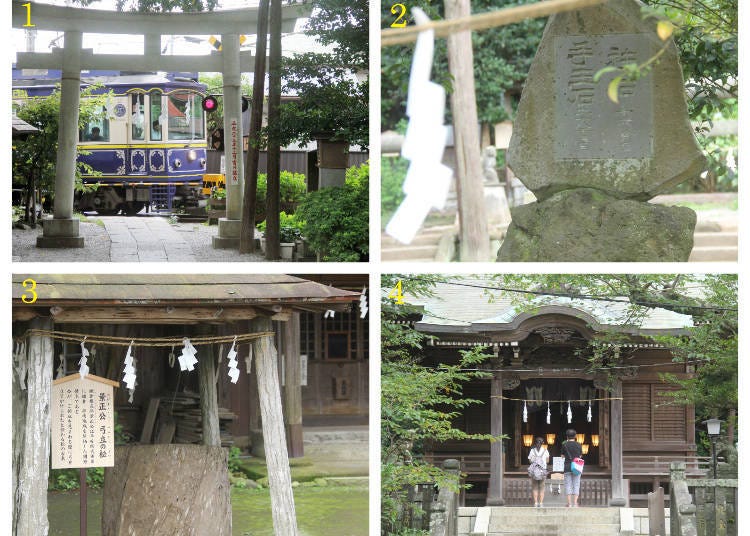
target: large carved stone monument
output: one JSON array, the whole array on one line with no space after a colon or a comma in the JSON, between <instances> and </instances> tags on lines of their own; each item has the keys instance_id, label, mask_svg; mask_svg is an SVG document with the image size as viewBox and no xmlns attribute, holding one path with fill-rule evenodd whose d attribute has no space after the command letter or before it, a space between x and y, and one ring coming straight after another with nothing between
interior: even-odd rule
<instances>
[{"instance_id":1,"label":"large carved stone monument","mask_svg":"<svg viewBox=\"0 0 750 536\"><path fill-rule=\"evenodd\" d=\"M696 215L688 208L651 205L647 200L704 171L705 160L695 140L688 117L683 80L676 47L671 40L666 44L657 37L654 20L643 20L638 0L613 0L603 5L550 17L521 97L507 159L512 170L539 201L512 209L512 222L498 255L498 261L686 261L691 253ZM606 90L615 73L606 73L595 83L594 76L602 67L644 63L659 53L652 70L634 82L624 78L619 87L619 103L611 102Z\"/></svg>"}]
</instances>

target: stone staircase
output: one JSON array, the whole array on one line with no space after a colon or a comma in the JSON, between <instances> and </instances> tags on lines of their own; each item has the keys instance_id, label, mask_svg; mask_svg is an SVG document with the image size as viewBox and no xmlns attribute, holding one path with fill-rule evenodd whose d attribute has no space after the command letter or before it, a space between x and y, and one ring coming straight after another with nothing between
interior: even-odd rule
<instances>
[{"instance_id":1,"label":"stone staircase","mask_svg":"<svg viewBox=\"0 0 750 536\"><path fill-rule=\"evenodd\" d=\"M632 530L621 530L621 508L591 507L568 508L562 507L546 507L542 508L524 507L460 507L458 513L457 536L622 536L632 534Z\"/></svg>"},{"instance_id":2,"label":"stone staircase","mask_svg":"<svg viewBox=\"0 0 750 536\"><path fill-rule=\"evenodd\" d=\"M448 240L443 237L452 237L457 231L456 225L446 225L444 226L436 226L423 228L409 245L404 245L388 235L384 233L381 236L381 260L385 262L401 261L418 262L435 262L440 248L441 240Z\"/></svg>"},{"instance_id":3,"label":"stone staircase","mask_svg":"<svg viewBox=\"0 0 750 536\"><path fill-rule=\"evenodd\" d=\"M694 247L689 258L689 262L736 262L738 258L738 234L736 221L704 222L698 221L694 235Z\"/></svg>"}]
</instances>

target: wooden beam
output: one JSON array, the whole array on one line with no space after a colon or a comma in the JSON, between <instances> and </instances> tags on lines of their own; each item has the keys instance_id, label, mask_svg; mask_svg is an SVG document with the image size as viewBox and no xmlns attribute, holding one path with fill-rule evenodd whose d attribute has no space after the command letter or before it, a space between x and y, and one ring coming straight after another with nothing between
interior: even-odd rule
<instances>
[{"instance_id":1,"label":"wooden beam","mask_svg":"<svg viewBox=\"0 0 750 536\"><path fill-rule=\"evenodd\" d=\"M22 322L29 321L39 316L43 316L37 309L32 307L18 308L14 307L12 311L12 322Z\"/></svg>"},{"instance_id":2,"label":"wooden beam","mask_svg":"<svg viewBox=\"0 0 750 536\"><path fill-rule=\"evenodd\" d=\"M503 491L503 470L504 472L502 441L497 441L490 444L490 478L488 487L487 506L500 506L504 505ZM491 381L491 397L490 401L491 421L491 428L490 433L496 437L502 434L502 392L502 372L495 372Z\"/></svg>"},{"instance_id":3,"label":"wooden beam","mask_svg":"<svg viewBox=\"0 0 750 536\"><path fill-rule=\"evenodd\" d=\"M247 320L257 317L256 309L249 307L236 308L208 307L186 307L162 306L158 307L142 306L118 306L109 307L103 306L77 306L55 307L49 309L56 323L97 323L118 324L122 323L133 324L187 324L224 323L228 321Z\"/></svg>"},{"instance_id":4,"label":"wooden beam","mask_svg":"<svg viewBox=\"0 0 750 536\"><path fill-rule=\"evenodd\" d=\"M275 536L298 536L294 500L292 492L291 479L284 427L277 361L277 354L271 337L264 337L253 341L253 351L255 360L264 443L271 499L271 507ZM273 331L272 321L268 317L255 319L251 323L253 329L258 332Z\"/></svg>"}]
</instances>

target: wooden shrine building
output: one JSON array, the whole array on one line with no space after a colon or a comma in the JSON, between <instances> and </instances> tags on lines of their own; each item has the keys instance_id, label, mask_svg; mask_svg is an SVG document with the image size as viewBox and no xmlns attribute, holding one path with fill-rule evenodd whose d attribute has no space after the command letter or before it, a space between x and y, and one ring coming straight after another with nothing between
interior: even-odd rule
<instances>
[{"instance_id":1,"label":"wooden shrine building","mask_svg":"<svg viewBox=\"0 0 750 536\"><path fill-rule=\"evenodd\" d=\"M688 461L688 471L697 472L694 407L670 403L667 393L676 388L659 377L666 372L683 379L692 372L690 366L674 361L669 350L655 342L652 336L685 334L692 323L691 317L662 309L651 309L637 325L629 321L625 303L544 297L522 307L513 305L509 296L497 293L491 302L481 288L438 283L434 297L407 299L411 304L424 306L423 317L413 319L416 330L432 336L425 349L426 365L457 362L460 350L484 345L492 357L482 364L489 374L486 380L475 380L465 387L463 395L483 402L466 408L460 418L460 427L470 433L504 435L508 438L494 443L483 441L450 441L429 446L427 455L437 463L452 457L460 460L470 488L461 495L465 505L527 505L531 494L527 472L529 448L534 437L545 438L551 458L559 455L566 428L575 428L584 446L586 467L581 483L581 504L586 506L635 504L646 499L646 494L661 485L668 489L669 461ZM607 373L591 370L588 364L594 338L607 346L613 368Z\"/></svg>"},{"instance_id":2,"label":"wooden shrine building","mask_svg":"<svg viewBox=\"0 0 750 536\"><path fill-rule=\"evenodd\" d=\"M13 456L14 534L46 534L46 499L49 464L49 404L52 379L77 373L82 337L86 336L91 374L120 381L127 347L110 341L133 339L144 342L133 346L137 375L131 403L127 388L116 389L114 403L118 422L136 442L191 442L215 447L226 443L227 434L253 442L267 454L272 499L291 492L287 457L302 455L302 385L306 371L300 357L300 316L309 313L322 316L326 311L345 313L360 299L359 293L287 275L13 275L13 337L26 345L22 351L15 347L13 369ZM169 338L216 338L216 342L197 346L195 371L182 371L178 357L183 346L148 345ZM228 353L234 336L240 334L259 337L236 345L239 374L237 384L229 381ZM274 507L274 524L277 516L289 515L288 509ZM195 399L195 410L179 407ZM30 283L22 285L27 278L36 281L32 292ZM291 528L280 533L296 534Z\"/></svg>"}]
</instances>

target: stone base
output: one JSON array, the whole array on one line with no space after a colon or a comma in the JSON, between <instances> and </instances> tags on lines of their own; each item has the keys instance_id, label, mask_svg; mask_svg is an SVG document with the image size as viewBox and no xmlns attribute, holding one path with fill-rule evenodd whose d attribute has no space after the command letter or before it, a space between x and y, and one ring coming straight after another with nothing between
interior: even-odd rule
<instances>
[{"instance_id":1,"label":"stone base","mask_svg":"<svg viewBox=\"0 0 750 536\"><path fill-rule=\"evenodd\" d=\"M84 238L79 235L79 220L74 218L68 219L63 219L50 218L42 220L43 230L43 234L37 237L37 247L44 248L80 248L84 247Z\"/></svg>"},{"instance_id":2,"label":"stone base","mask_svg":"<svg viewBox=\"0 0 750 536\"><path fill-rule=\"evenodd\" d=\"M617 199L594 189L581 188L557 193L544 201L517 207L511 210L513 220L497 256L497 261L512 262L586 262L590 261L613 262L687 262L693 246L693 233L697 219L693 210L683 207L668 207L630 200Z\"/></svg>"},{"instance_id":3,"label":"stone base","mask_svg":"<svg viewBox=\"0 0 750 536\"><path fill-rule=\"evenodd\" d=\"M263 435L262 430L257 430L251 429L249 439L250 437L251 450L250 452L252 456L258 457L265 458L264 439Z\"/></svg>"},{"instance_id":4,"label":"stone base","mask_svg":"<svg viewBox=\"0 0 750 536\"><path fill-rule=\"evenodd\" d=\"M626 500L623 498L611 498L609 501L609 506L616 507L625 507L626 505Z\"/></svg>"},{"instance_id":5,"label":"stone base","mask_svg":"<svg viewBox=\"0 0 750 536\"><path fill-rule=\"evenodd\" d=\"M345 179L346 169L321 168L319 170L319 189L327 187L340 187L345 185Z\"/></svg>"},{"instance_id":6,"label":"stone base","mask_svg":"<svg viewBox=\"0 0 750 536\"><path fill-rule=\"evenodd\" d=\"M218 223L218 236L212 238L212 247L216 249L239 249L242 220L232 220L225 218L219 218Z\"/></svg>"}]
</instances>

